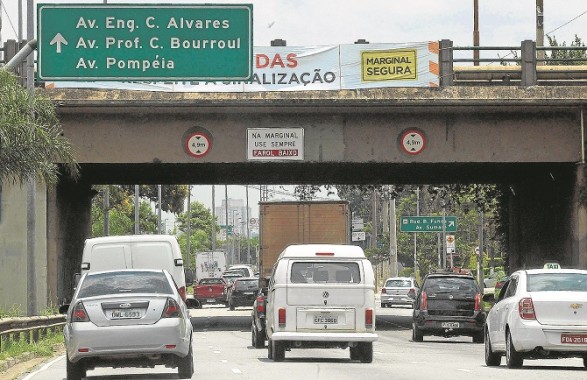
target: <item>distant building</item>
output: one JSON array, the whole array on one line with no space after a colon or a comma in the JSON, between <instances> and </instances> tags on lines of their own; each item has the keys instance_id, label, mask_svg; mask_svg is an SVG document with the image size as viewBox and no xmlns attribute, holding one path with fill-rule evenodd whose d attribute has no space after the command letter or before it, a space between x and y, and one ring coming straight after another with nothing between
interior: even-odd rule
<instances>
[{"instance_id":1,"label":"distant building","mask_svg":"<svg viewBox=\"0 0 587 380\"><path fill-rule=\"evenodd\" d=\"M256 236L258 229L257 216L253 216L251 213L251 209L246 207L245 201L241 199L236 199L228 198L228 208L227 205L227 200L223 199L220 207L215 207L215 215L219 225L224 226L230 226L228 230L232 229L236 235L242 236L246 238L247 234L247 224L249 228L249 234L254 237L253 232L254 230ZM250 219L254 219L252 223ZM247 221L247 216L248 218L248 224Z\"/></svg>"}]
</instances>

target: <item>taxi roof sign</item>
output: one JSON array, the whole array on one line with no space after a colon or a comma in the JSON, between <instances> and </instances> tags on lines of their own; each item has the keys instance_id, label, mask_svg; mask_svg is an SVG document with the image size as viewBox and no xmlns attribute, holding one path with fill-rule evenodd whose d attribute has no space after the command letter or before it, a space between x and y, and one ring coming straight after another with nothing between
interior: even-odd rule
<instances>
[{"instance_id":1,"label":"taxi roof sign","mask_svg":"<svg viewBox=\"0 0 587 380\"><path fill-rule=\"evenodd\" d=\"M561 267L559 263L557 262L546 262L543 267L543 269L561 269Z\"/></svg>"}]
</instances>

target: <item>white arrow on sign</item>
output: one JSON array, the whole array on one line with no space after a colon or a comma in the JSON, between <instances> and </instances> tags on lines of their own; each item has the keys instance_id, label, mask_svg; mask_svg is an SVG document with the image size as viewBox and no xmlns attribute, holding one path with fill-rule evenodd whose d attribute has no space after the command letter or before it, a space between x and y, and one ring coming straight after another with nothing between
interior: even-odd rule
<instances>
[{"instance_id":1,"label":"white arrow on sign","mask_svg":"<svg viewBox=\"0 0 587 380\"><path fill-rule=\"evenodd\" d=\"M68 43L66 39L60 34L62 33L57 33L55 37L50 41L50 45L52 45L56 44L56 53L61 53L61 44L68 45Z\"/></svg>"}]
</instances>

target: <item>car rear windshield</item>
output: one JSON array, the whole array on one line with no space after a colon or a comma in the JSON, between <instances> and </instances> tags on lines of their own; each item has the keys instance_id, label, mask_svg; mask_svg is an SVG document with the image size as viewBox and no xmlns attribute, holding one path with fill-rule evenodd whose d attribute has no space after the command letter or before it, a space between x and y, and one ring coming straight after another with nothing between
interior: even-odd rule
<instances>
[{"instance_id":1,"label":"car rear windshield","mask_svg":"<svg viewBox=\"0 0 587 380\"><path fill-rule=\"evenodd\" d=\"M81 284L78 297L81 298L117 294L142 293L173 294L173 291L166 276L162 273L152 272L111 272L107 273L89 274Z\"/></svg>"},{"instance_id":2,"label":"car rear windshield","mask_svg":"<svg viewBox=\"0 0 587 380\"><path fill-rule=\"evenodd\" d=\"M399 287L397 288L406 287L411 287L412 285L410 280L396 279L391 279L393 280L388 280L385 285L385 287Z\"/></svg>"},{"instance_id":3,"label":"car rear windshield","mask_svg":"<svg viewBox=\"0 0 587 380\"><path fill-rule=\"evenodd\" d=\"M424 290L429 293L454 292L455 291L468 292L475 293L479 290L473 278L461 277L456 276L452 277L447 276L445 277L433 277L429 278L425 281Z\"/></svg>"},{"instance_id":4,"label":"car rear windshield","mask_svg":"<svg viewBox=\"0 0 587 380\"><path fill-rule=\"evenodd\" d=\"M359 267L358 263L354 262L297 262L292 264L291 275L290 279L292 283L353 283L357 284L361 282Z\"/></svg>"},{"instance_id":5,"label":"car rear windshield","mask_svg":"<svg viewBox=\"0 0 587 380\"><path fill-rule=\"evenodd\" d=\"M552 291L579 291L583 292L587 291L587 274L579 273L541 273L537 274L529 274L527 281L527 292Z\"/></svg>"},{"instance_id":6,"label":"car rear windshield","mask_svg":"<svg viewBox=\"0 0 587 380\"><path fill-rule=\"evenodd\" d=\"M207 285L220 284L224 284L224 282L222 279L218 278L211 278L207 279L202 279L200 282L201 285Z\"/></svg>"},{"instance_id":7,"label":"car rear windshield","mask_svg":"<svg viewBox=\"0 0 587 380\"><path fill-rule=\"evenodd\" d=\"M234 283L236 283L236 289L239 290L251 290L258 289L258 281L257 279L254 279L250 280L238 280Z\"/></svg>"}]
</instances>

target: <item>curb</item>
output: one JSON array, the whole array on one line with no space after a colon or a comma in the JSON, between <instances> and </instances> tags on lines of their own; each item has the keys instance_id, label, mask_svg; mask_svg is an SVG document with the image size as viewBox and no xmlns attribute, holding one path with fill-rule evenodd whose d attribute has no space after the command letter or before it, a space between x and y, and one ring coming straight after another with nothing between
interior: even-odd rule
<instances>
[{"instance_id":1,"label":"curb","mask_svg":"<svg viewBox=\"0 0 587 380\"><path fill-rule=\"evenodd\" d=\"M4 360L0 360L0 373L5 372L12 367L16 365L21 363L26 362L39 357L44 357L33 352L26 352L15 358L10 357ZM61 352L65 349L64 344L55 344L52 348L53 356Z\"/></svg>"}]
</instances>

